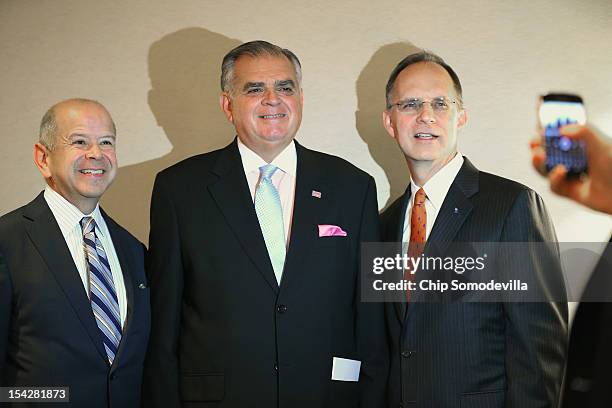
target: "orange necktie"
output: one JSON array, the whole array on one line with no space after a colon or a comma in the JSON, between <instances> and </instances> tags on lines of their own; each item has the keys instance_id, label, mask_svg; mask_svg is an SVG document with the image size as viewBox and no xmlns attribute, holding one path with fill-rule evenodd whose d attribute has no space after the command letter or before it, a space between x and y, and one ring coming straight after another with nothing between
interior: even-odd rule
<instances>
[{"instance_id":1,"label":"orange necktie","mask_svg":"<svg viewBox=\"0 0 612 408\"><path fill-rule=\"evenodd\" d=\"M415 195L411 213L411 227L410 240L408 248L408 257L416 260L423 253L426 241L426 232L427 218L425 205L426 195L424 190L420 188ZM411 263L409 263L409 267L405 271L405 279L409 281L414 280L416 270L412 273ZM407 303L410 301L410 290L408 289L406 292Z\"/></svg>"}]
</instances>

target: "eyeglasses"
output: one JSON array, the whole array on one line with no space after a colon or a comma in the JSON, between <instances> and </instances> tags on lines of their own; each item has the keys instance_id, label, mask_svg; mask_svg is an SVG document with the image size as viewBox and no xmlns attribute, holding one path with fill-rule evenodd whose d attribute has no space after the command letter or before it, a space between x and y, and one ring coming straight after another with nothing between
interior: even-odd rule
<instances>
[{"instance_id":1,"label":"eyeglasses","mask_svg":"<svg viewBox=\"0 0 612 408\"><path fill-rule=\"evenodd\" d=\"M404 113L415 114L421 112L425 104L429 104L434 112L436 114L447 112L451 104L456 104L457 100L446 98L448 97L439 97L433 99L429 101L418 98L412 98L389 105L389 109L393 107L397 107L398 111Z\"/></svg>"}]
</instances>

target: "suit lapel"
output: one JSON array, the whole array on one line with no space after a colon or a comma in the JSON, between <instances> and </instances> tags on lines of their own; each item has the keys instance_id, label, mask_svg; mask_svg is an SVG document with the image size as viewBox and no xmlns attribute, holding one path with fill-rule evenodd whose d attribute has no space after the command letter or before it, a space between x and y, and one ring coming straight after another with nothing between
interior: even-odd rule
<instances>
[{"instance_id":1,"label":"suit lapel","mask_svg":"<svg viewBox=\"0 0 612 408\"><path fill-rule=\"evenodd\" d=\"M236 140L235 140L221 152L218 160L212 171L220 178L215 182L211 183L208 187L209 192L217 204L226 221L241 244L245 252L255 265L257 269L276 294L278 290L278 286L268 254L249 190L248 184L245 176Z\"/></svg>"},{"instance_id":2,"label":"suit lapel","mask_svg":"<svg viewBox=\"0 0 612 408\"><path fill-rule=\"evenodd\" d=\"M90 339L94 344L101 357L108 363L107 357L93 313L90 302L84 289L83 284L61 231L51 211L45 201L42 193L28 205L24 212L27 233L46 264L50 272L55 278L78 318L83 325Z\"/></svg>"},{"instance_id":3,"label":"suit lapel","mask_svg":"<svg viewBox=\"0 0 612 408\"><path fill-rule=\"evenodd\" d=\"M438 212L437 217L427 241L424 251L424 257L440 256L444 255L448 247L454 240L461 227L474 207L469 198L478 192L478 171L467 158L464 158L464 162L459 172L452 183L441 207ZM423 292L417 292L417 296L414 297L417 304L424 294ZM406 314L406 319L416 307L410 306Z\"/></svg>"},{"instance_id":4,"label":"suit lapel","mask_svg":"<svg viewBox=\"0 0 612 408\"><path fill-rule=\"evenodd\" d=\"M460 170L452 184L439 211L430 235L428 238L425 252L428 256L432 250L436 253L443 254L455 237L463 224L473 209L473 205L470 200L471 196L478 192L478 171L467 158L464 158L464 162Z\"/></svg>"},{"instance_id":5,"label":"suit lapel","mask_svg":"<svg viewBox=\"0 0 612 408\"><path fill-rule=\"evenodd\" d=\"M320 171L312 152L295 142L297 154L297 162L296 181L290 239L282 280L282 287L286 288L293 276L303 263L302 258L306 256L318 237L317 225L323 212L322 206L329 202L333 193L327 186L324 176ZM319 198L313 196L313 191L321 193Z\"/></svg>"},{"instance_id":6,"label":"suit lapel","mask_svg":"<svg viewBox=\"0 0 612 408\"><path fill-rule=\"evenodd\" d=\"M120 360L120 356L127 342L126 337L131 323L134 316L134 289L133 272L135 269L134 262L131 254L126 251L127 247L122 238L119 228L115 223L105 212L101 210L111 237L116 254L119 261L126 291L127 311L126 320L122 332L122 337L116 357L113 362L113 368L116 367L116 362Z\"/></svg>"},{"instance_id":7,"label":"suit lapel","mask_svg":"<svg viewBox=\"0 0 612 408\"><path fill-rule=\"evenodd\" d=\"M386 223L392 227L388 233L389 235L385 237L385 241L395 242L399 244L399 248L396 253L403 254L404 250L402 247L404 221L407 208L410 198L411 188L409 184L407 189L403 196L399 200L399 205L396 206L390 214ZM406 314L406 306L405 295L402 291L401 295L402 299L400 301L396 298L391 299L399 322L403 322ZM399 270L400 276L397 276L393 281L400 281L403 277L403 273Z\"/></svg>"}]
</instances>

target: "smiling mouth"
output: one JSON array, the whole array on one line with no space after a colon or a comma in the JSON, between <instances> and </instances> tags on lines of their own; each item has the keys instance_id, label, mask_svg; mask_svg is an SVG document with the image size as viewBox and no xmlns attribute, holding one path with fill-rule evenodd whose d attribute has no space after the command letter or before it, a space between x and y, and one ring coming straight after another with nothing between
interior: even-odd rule
<instances>
[{"instance_id":1,"label":"smiling mouth","mask_svg":"<svg viewBox=\"0 0 612 408\"><path fill-rule=\"evenodd\" d=\"M278 119L283 118L287 116L287 114L281 113L277 114L267 115L259 115L258 117L262 119Z\"/></svg>"},{"instance_id":2,"label":"smiling mouth","mask_svg":"<svg viewBox=\"0 0 612 408\"><path fill-rule=\"evenodd\" d=\"M421 140L431 140L439 138L437 137L439 136L429 133L424 133L420 132L415 134L414 137Z\"/></svg>"},{"instance_id":3,"label":"smiling mouth","mask_svg":"<svg viewBox=\"0 0 612 408\"><path fill-rule=\"evenodd\" d=\"M81 172L79 173L86 174L97 175L101 175L105 173L105 170L101 169L84 169L79 171Z\"/></svg>"}]
</instances>

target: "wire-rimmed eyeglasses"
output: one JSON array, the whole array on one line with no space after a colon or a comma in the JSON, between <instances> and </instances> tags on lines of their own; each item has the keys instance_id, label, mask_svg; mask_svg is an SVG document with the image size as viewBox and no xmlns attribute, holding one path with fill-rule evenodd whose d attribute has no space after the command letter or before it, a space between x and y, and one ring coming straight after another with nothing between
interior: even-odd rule
<instances>
[{"instance_id":1,"label":"wire-rimmed eyeglasses","mask_svg":"<svg viewBox=\"0 0 612 408\"><path fill-rule=\"evenodd\" d=\"M420 98L411 98L389 105L388 110L395 106L399 112L414 114L421 112L425 104L429 104L435 113L444 113L450 108L451 104L457 104L457 100L444 97L440 97L430 100L424 100Z\"/></svg>"}]
</instances>

